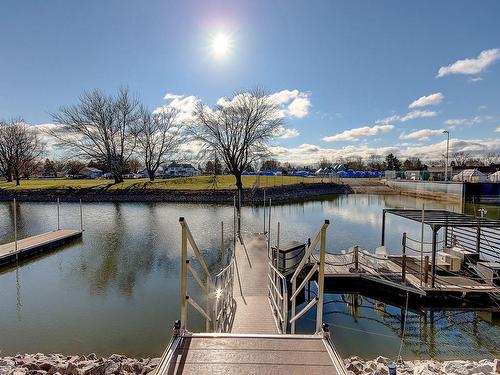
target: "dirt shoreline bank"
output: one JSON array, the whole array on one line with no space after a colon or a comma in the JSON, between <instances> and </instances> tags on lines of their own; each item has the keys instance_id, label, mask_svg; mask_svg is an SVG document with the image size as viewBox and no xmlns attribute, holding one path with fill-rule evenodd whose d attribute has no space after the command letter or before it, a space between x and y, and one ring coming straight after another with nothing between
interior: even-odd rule
<instances>
[{"instance_id":1,"label":"dirt shoreline bank","mask_svg":"<svg viewBox=\"0 0 500 375\"><path fill-rule=\"evenodd\" d=\"M67 202L78 202L80 199L85 202L176 202L199 203L232 203L236 192L235 190L163 190L145 189L141 190L135 189L111 190L75 189L10 190L0 190L0 201L10 201L15 197L18 201L31 202L52 202L58 199ZM284 203L307 199L312 199L323 196L353 193L352 189L348 185L334 184L299 184L280 187L271 187L265 189L266 198L271 198L274 203L280 202ZM244 202L262 205L264 189L244 189Z\"/></svg>"}]
</instances>

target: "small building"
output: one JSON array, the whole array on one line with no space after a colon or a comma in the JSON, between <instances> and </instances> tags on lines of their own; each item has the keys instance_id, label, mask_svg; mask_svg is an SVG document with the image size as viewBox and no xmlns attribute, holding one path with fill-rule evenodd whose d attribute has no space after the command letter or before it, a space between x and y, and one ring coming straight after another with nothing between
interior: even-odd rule
<instances>
[{"instance_id":1,"label":"small building","mask_svg":"<svg viewBox=\"0 0 500 375\"><path fill-rule=\"evenodd\" d=\"M482 182L487 181L488 178L487 175L481 172L477 169L465 169L467 170L463 170L454 176L453 175L452 181L459 182Z\"/></svg>"},{"instance_id":2,"label":"small building","mask_svg":"<svg viewBox=\"0 0 500 375\"><path fill-rule=\"evenodd\" d=\"M189 163L182 163L172 162L172 163L168 165L165 171L164 175L167 177L187 177L196 176L200 174L200 171Z\"/></svg>"},{"instance_id":3,"label":"small building","mask_svg":"<svg viewBox=\"0 0 500 375\"><path fill-rule=\"evenodd\" d=\"M86 177L86 178L93 179L99 178L103 176L103 171L99 169L91 167L83 167L79 172L79 174Z\"/></svg>"}]
</instances>

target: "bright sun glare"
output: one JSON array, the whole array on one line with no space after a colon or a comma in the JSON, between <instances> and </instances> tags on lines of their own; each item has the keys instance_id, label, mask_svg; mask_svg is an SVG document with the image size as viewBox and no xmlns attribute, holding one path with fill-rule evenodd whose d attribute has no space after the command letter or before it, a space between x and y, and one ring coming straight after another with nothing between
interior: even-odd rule
<instances>
[{"instance_id":1,"label":"bright sun glare","mask_svg":"<svg viewBox=\"0 0 500 375\"><path fill-rule=\"evenodd\" d=\"M223 34L218 34L213 37L212 44L212 49L213 53L217 56L222 56L226 55L229 51L231 47L231 43L230 39L227 35Z\"/></svg>"}]
</instances>

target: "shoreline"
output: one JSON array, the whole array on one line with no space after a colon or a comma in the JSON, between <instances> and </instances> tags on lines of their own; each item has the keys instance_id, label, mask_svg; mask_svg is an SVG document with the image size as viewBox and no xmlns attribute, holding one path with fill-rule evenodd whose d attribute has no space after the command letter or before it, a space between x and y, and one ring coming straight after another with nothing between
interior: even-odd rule
<instances>
[{"instance_id":1,"label":"shoreline","mask_svg":"<svg viewBox=\"0 0 500 375\"><path fill-rule=\"evenodd\" d=\"M37 354L22 354L0 357L0 374L11 374L22 375L26 374L49 375L61 374L80 375L101 375L150 374L160 364L160 358L133 358L117 354L113 354L107 357L100 357L93 353L85 355L72 355L35 353ZM451 360L441 361L429 359L427 360L419 360L407 361L397 365L397 374L404 374L461 374L465 375L472 374L495 374L500 372L500 359L485 359L476 361L470 360ZM354 356L343 360L349 375L389 374L388 365L393 362L388 358L380 356L372 360L364 360L359 357Z\"/></svg>"},{"instance_id":2,"label":"shoreline","mask_svg":"<svg viewBox=\"0 0 500 375\"><path fill-rule=\"evenodd\" d=\"M79 189L43 189L39 190L27 189L2 189L0 193L0 201L12 201L15 197L18 201L29 202L54 202L58 198L63 202L78 202L81 198L82 202L169 202L202 203L232 203L237 190L189 190L133 189L111 190ZM299 184L265 188L266 200L270 198L273 202L287 203L307 199L312 199L329 195L348 194L354 192L348 185L340 184L333 184L320 183L316 184ZM262 204L264 196L264 189L253 189L243 189L243 203Z\"/></svg>"}]
</instances>

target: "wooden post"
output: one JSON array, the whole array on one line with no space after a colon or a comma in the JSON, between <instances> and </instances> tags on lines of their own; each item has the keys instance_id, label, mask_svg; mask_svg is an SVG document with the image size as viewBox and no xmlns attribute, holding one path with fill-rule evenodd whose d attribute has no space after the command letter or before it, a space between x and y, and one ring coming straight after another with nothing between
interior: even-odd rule
<instances>
[{"instance_id":1,"label":"wooden post","mask_svg":"<svg viewBox=\"0 0 500 375\"><path fill-rule=\"evenodd\" d=\"M425 256L424 263L424 282L426 286L428 283L429 264L429 256Z\"/></svg>"},{"instance_id":2,"label":"wooden post","mask_svg":"<svg viewBox=\"0 0 500 375\"><path fill-rule=\"evenodd\" d=\"M57 230L60 230L60 200L58 196L57 201Z\"/></svg>"},{"instance_id":3,"label":"wooden post","mask_svg":"<svg viewBox=\"0 0 500 375\"><path fill-rule=\"evenodd\" d=\"M17 207L16 198L14 198L13 201L13 210L14 216L13 214L14 224L14 236L15 248L16 254L18 250L17 231ZM17 259L17 254L16 257Z\"/></svg>"},{"instance_id":4,"label":"wooden post","mask_svg":"<svg viewBox=\"0 0 500 375\"><path fill-rule=\"evenodd\" d=\"M381 246L384 246L385 244L385 227L386 215L386 211L387 210L383 209L382 227L381 242Z\"/></svg>"},{"instance_id":5,"label":"wooden post","mask_svg":"<svg viewBox=\"0 0 500 375\"><path fill-rule=\"evenodd\" d=\"M318 273L318 297L317 306L316 329L316 333L321 332L322 328L323 303L324 291L324 267L325 263L326 243L326 230L329 224L329 220L325 220L325 222L321 230L320 245L320 261Z\"/></svg>"},{"instance_id":6,"label":"wooden post","mask_svg":"<svg viewBox=\"0 0 500 375\"><path fill-rule=\"evenodd\" d=\"M291 309L291 319L293 319L295 315L296 307L296 298L292 298L291 300L292 304ZM296 280L297 279L293 278L292 283L291 295L293 296L295 294L296 290ZM292 321L291 324L291 334L295 334L295 321Z\"/></svg>"},{"instance_id":7,"label":"wooden post","mask_svg":"<svg viewBox=\"0 0 500 375\"><path fill-rule=\"evenodd\" d=\"M403 284L405 282L406 272L406 232L403 233L402 244L402 280Z\"/></svg>"},{"instance_id":8,"label":"wooden post","mask_svg":"<svg viewBox=\"0 0 500 375\"><path fill-rule=\"evenodd\" d=\"M358 272L359 272L359 245L355 245L354 248L354 257L355 271Z\"/></svg>"},{"instance_id":9,"label":"wooden post","mask_svg":"<svg viewBox=\"0 0 500 375\"><path fill-rule=\"evenodd\" d=\"M187 231L185 225L184 218L180 216L179 220L182 229L181 232L181 329L187 329L187 298L188 298L186 294L187 290L187 261L188 263L187 254Z\"/></svg>"},{"instance_id":10,"label":"wooden post","mask_svg":"<svg viewBox=\"0 0 500 375\"><path fill-rule=\"evenodd\" d=\"M83 212L82 205L82 201L80 198L79 202L80 214L80 229L83 233Z\"/></svg>"}]
</instances>

